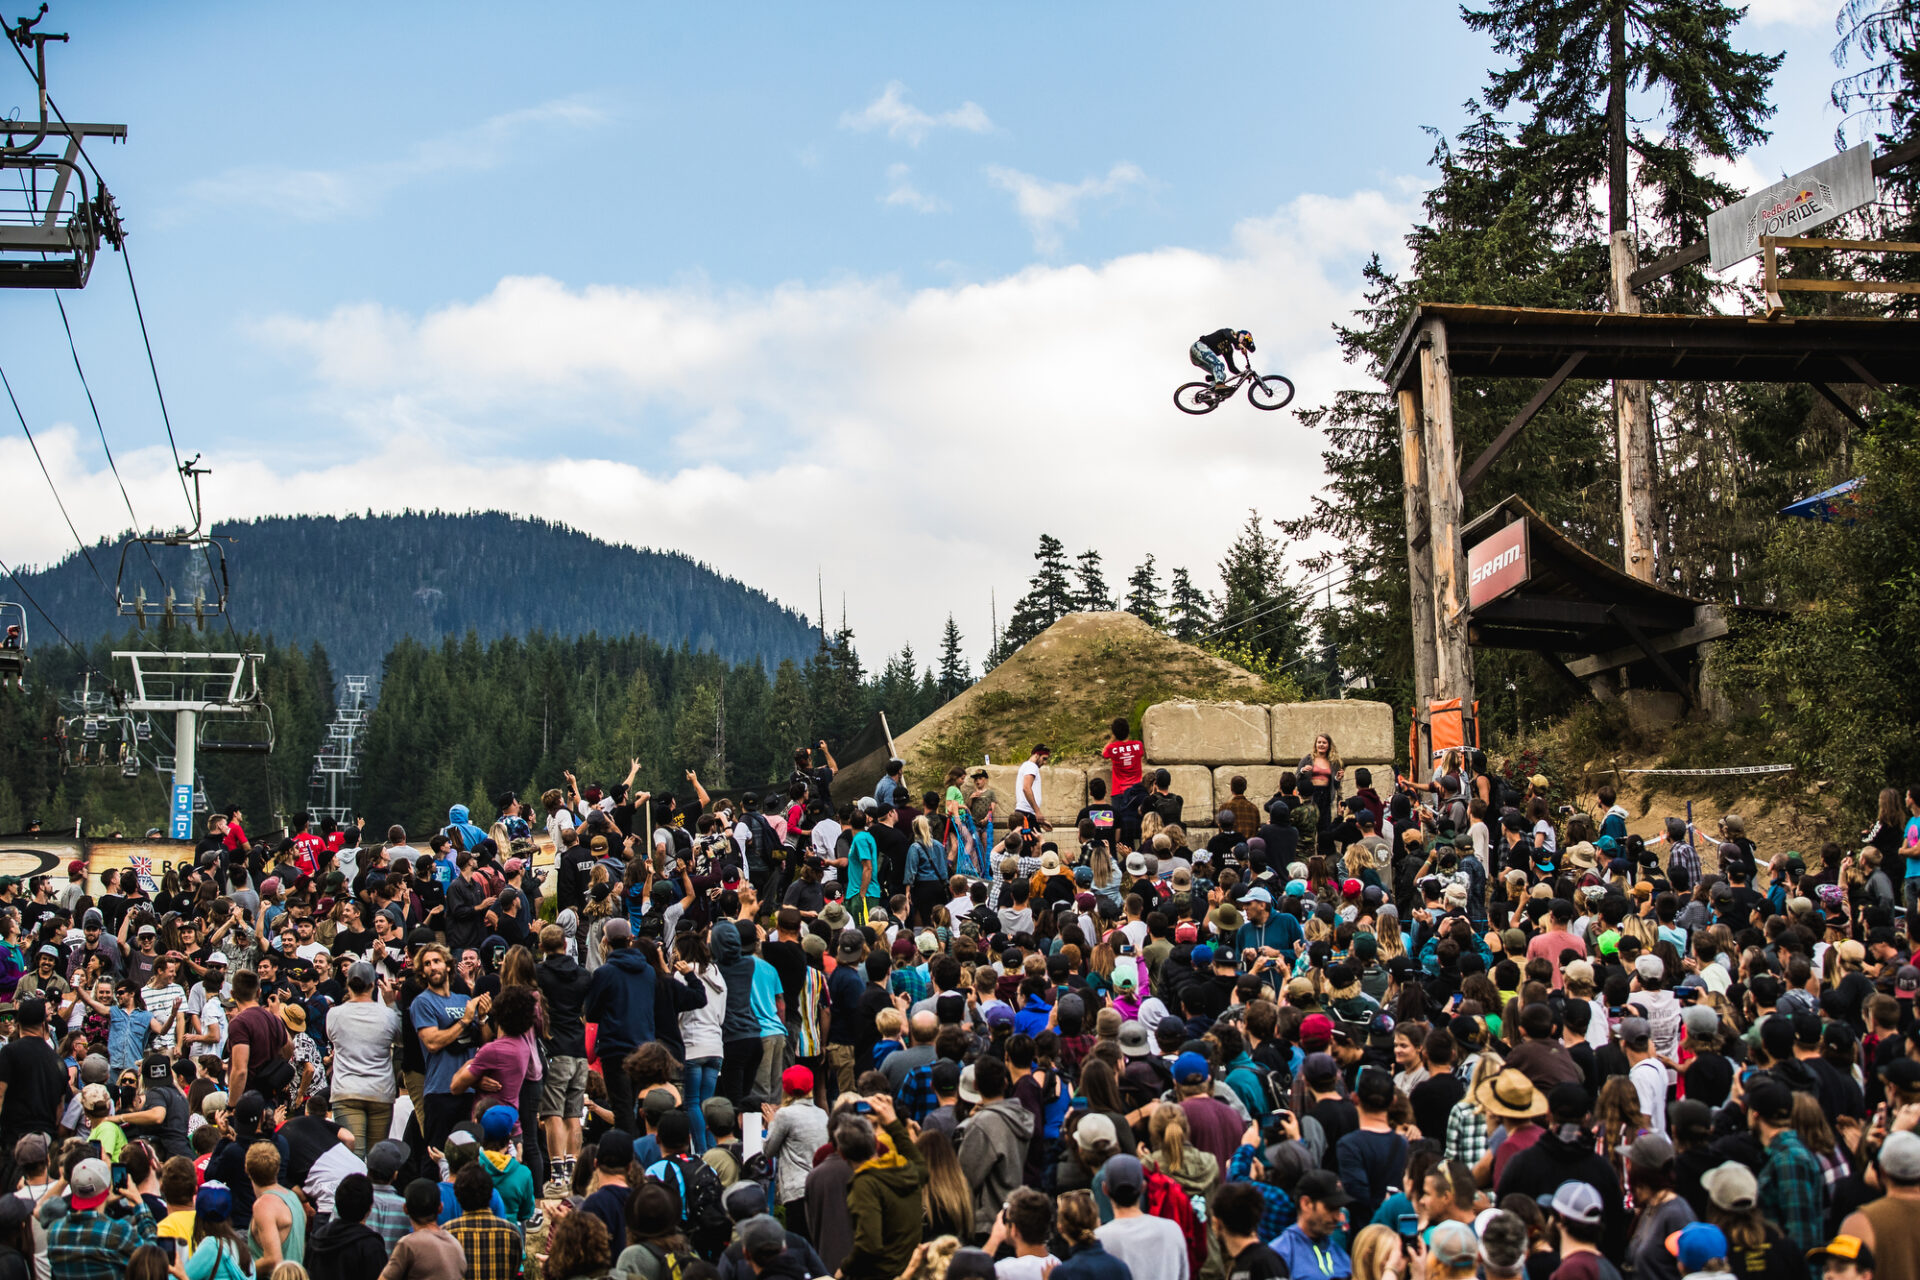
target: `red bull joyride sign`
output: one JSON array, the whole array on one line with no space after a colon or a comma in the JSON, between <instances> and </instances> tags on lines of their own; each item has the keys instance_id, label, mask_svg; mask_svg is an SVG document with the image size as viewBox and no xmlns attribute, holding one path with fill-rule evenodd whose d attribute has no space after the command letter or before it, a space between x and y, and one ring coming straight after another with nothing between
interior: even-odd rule
<instances>
[{"instance_id":1,"label":"red bull joyride sign","mask_svg":"<svg viewBox=\"0 0 1920 1280\"><path fill-rule=\"evenodd\" d=\"M1872 169L1872 144L1862 144L1709 215L1708 226L1711 269L1721 271L1760 253L1762 236L1799 236L1875 200L1877 189Z\"/></svg>"}]
</instances>

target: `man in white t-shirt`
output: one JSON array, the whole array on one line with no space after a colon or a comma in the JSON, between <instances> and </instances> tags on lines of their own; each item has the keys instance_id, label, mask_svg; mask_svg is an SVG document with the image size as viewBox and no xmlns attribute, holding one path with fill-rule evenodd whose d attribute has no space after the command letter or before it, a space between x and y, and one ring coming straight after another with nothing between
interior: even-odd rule
<instances>
[{"instance_id":1,"label":"man in white t-shirt","mask_svg":"<svg viewBox=\"0 0 1920 1280\"><path fill-rule=\"evenodd\" d=\"M1635 1088L1641 1113L1648 1118L1648 1127L1650 1132L1665 1133L1666 1127L1667 1070L1654 1055L1650 1023L1643 1017L1628 1017L1621 1020L1619 1031L1622 1047L1630 1064L1629 1078Z\"/></svg>"},{"instance_id":2,"label":"man in white t-shirt","mask_svg":"<svg viewBox=\"0 0 1920 1280\"><path fill-rule=\"evenodd\" d=\"M1028 760L1020 766L1016 781L1015 825L1050 831L1051 826L1043 817L1043 804L1041 770L1050 758L1050 748L1043 744L1035 747Z\"/></svg>"},{"instance_id":3,"label":"man in white t-shirt","mask_svg":"<svg viewBox=\"0 0 1920 1280\"><path fill-rule=\"evenodd\" d=\"M1109 1254L1126 1263L1136 1277L1149 1277L1153 1280L1189 1280L1189 1264L1185 1236L1172 1220L1144 1213L1144 1171L1136 1156L1118 1155L1110 1157L1099 1172L1114 1213L1112 1220L1096 1229L1095 1236Z\"/></svg>"},{"instance_id":4,"label":"man in white t-shirt","mask_svg":"<svg viewBox=\"0 0 1920 1280\"><path fill-rule=\"evenodd\" d=\"M829 813L819 818L812 830L812 847L814 852L823 862L822 883L835 883L838 879L838 872L835 863L835 847L842 830L842 825Z\"/></svg>"}]
</instances>

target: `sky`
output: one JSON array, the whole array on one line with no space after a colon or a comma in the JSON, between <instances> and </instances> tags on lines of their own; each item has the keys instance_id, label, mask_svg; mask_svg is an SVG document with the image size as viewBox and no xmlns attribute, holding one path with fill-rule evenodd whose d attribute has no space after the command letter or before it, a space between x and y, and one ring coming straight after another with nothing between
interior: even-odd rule
<instances>
[{"instance_id":1,"label":"sky","mask_svg":"<svg viewBox=\"0 0 1920 1280\"><path fill-rule=\"evenodd\" d=\"M1340 358L1330 327L1353 313L1367 256L1401 264L1437 130L1457 128L1494 55L1440 0L1224 4L1201 11L1124 3L869 6L418 3L358 15L326 7L55 2L42 28L73 36L50 50L50 89L67 119L127 123L127 142L89 147L128 225L128 256L104 253L86 290L62 295L100 416L97 429L50 293L0 292L0 362L78 532L88 540L139 524L176 527L186 516L130 297L131 265L180 450L204 455L208 518L417 509L499 509L552 518L616 542L682 550L806 613L843 611L870 663L908 643L928 659L951 612L976 660L1025 587L1040 534L1101 551L1114 593L1147 554L1217 590L1217 560L1253 508L1266 520L1299 515L1321 483L1320 439L1293 416L1235 403L1197 419L1170 404L1195 336L1228 325L1257 334L1256 368L1292 377L1304 408L1369 382ZM1747 48L1784 52L1772 141L1735 166L1747 186L1798 170L1832 152L1833 0L1754 0L1742 33ZM46 565L74 545L16 422L0 421L0 473L12 479L0 551L9 565ZM0 64L0 113L33 115L31 78ZM102 429L129 498L109 475Z\"/></svg>"}]
</instances>

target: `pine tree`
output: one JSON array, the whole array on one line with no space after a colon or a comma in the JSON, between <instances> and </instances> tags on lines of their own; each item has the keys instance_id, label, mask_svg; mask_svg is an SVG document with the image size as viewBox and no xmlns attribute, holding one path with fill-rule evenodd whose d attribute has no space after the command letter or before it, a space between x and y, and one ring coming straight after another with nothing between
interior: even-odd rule
<instances>
[{"instance_id":1,"label":"pine tree","mask_svg":"<svg viewBox=\"0 0 1920 1280\"><path fill-rule=\"evenodd\" d=\"M787 767L788 753L803 745L810 746L816 739L812 732L812 706L805 678L798 664L788 659L781 662L774 676L769 716L768 734L773 750L773 770L777 778L784 778Z\"/></svg>"},{"instance_id":2,"label":"pine tree","mask_svg":"<svg viewBox=\"0 0 1920 1280\"><path fill-rule=\"evenodd\" d=\"M1062 543L1050 535L1042 534L1034 557L1040 565L1029 584L1029 591L1018 603L1003 635L998 651L1002 660L1074 609L1074 597L1069 581L1069 570Z\"/></svg>"},{"instance_id":3,"label":"pine tree","mask_svg":"<svg viewBox=\"0 0 1920 1280\"><path fill-rule=\"evenodd\" d=\"M694 688L684 702L675 721L673 743L674 769L695 769L705 782L720 786L724 779L724 763L719 757L717 728L719 706L713 689L704 683Z\"/></svg>"},{"instance_id":4,"label":"pine tree","mask_svg":"<svg viewBox=\"0 0 1920 1280\"><path fill-rule=\"evenodd\" d=\"M1155 559L1150 553L1141 564L1135 568L1128 580L1128 594L1124 605L1125 611L1158 629L1163 622L1160 601L1160 590L1155 569Z\"/></svg>"},{"instance_id":5,"label":"pine tree","mask_svg":"<svg viewBox=\"0 0 1920 1280\"><path fill-rule=\"evenodd\" d=\"M950 612L942 635L937 690L939 702L943 703L957 696L972 684L968 662L961 647L963 638Z\"/></svg>"},{"instance_id":6,"label":"pine tree","mask_svg":"<svg viewBox=\"0 0 1920 1280\"><path fill-rule=\"evenodd\" d=\"M1300 593L1285 583L1279 541L1266 533L1258 511L1250 511L1248 520L1218 567L1224 587L1218 610L1218 642L1238 646L1280 665L1294 660L1303 652L1308 632Z\"/></svg>"},{"instance_id":7,"label":"pine tree","mask_svg":"<svg viewBox=\"0 0 1920 1280\"><path fill-rule=\"evenodd\" d=\"M1733 37L1747 10L1716 0L1485 0L1484 7L1462 7L1469 28L1491 35L1496 51L1513 59L1513 65L1490 72L1486 101L1495 111L1526 103L1529 171L1547 194L1550 211L1561 221L1580 221L1591 214L1591 191L1605 186L1607 231L1630 228L1630 179L1649 189L1651 206L1641 208L1642 222L1657 221L1671 247L1703 237L1706 213L1743 194L1699 171L1703 159L1728 161L1769 137L1762 124L1775 113L1766 96L1784 54L1757 54L1735 48Z\"/></svg>"},{"instance_id":8,"label":"pine tree","mask_svg":"<svg viewBox=\"0 0 1920 1280\"><path fill-rule=\"evenodd\" d=\"M1187 570L1181 567L1173 570L1170 585L1166 626L1176 638L1189 643L1198 642L1212 625L1212 617L1206 597L1192 583Z\"/></svg>"},{"instance_id":9,"label":"pine tree","mask_svg":"<svg viewBox=\"0 0 1920 1280\"><path fill-rule=\"evenodd\" d=\"M1098 550L1089 548L1076 558L1075 574L1077 586L1073 601L1073 612L1104 612L1112 609L1113 603L1104 579L1101 554Z\"/></svg>"}]
</instances>

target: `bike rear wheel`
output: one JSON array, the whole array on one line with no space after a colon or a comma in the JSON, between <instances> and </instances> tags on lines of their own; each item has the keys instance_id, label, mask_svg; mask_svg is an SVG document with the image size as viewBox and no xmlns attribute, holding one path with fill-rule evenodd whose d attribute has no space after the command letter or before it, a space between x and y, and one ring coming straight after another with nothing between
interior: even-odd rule
<instances>
[{"instance_id":1,"label":"bike rear wheel","mask_svg":"<svg viewBox=\"0 0 1920 1280\"><path fill-rule=\"evenodd\" d=\"M1214 398L1212 385L1204 382L1193 382L1179 387L1174 394L1174 402L1181 411L1194 415L1201 415L1211 412L1220 402Z\"/></svg>"},{"instance_id":2,"label":"bike rear wheel","mask_svg":"<svg viewBox=\"0 0 1920 1280\"><path fill-rule=\"evenodd\" d=\"M1248 388L1248 399L1257 408L1270 411L1280 409L1291 401L1295 393L1295 388L1291 381L1282 375L1267 375L1251 381Z\"/></svg>"}]
</instances>

